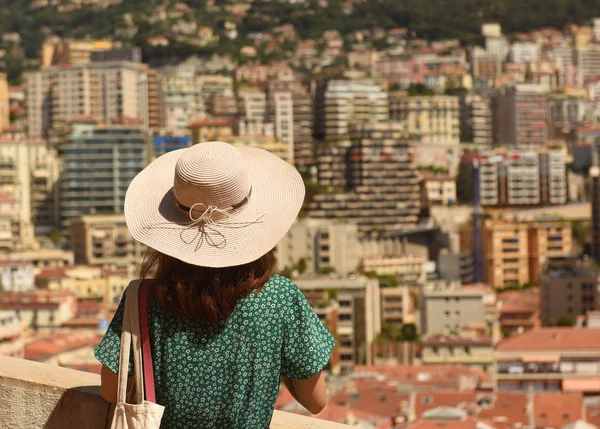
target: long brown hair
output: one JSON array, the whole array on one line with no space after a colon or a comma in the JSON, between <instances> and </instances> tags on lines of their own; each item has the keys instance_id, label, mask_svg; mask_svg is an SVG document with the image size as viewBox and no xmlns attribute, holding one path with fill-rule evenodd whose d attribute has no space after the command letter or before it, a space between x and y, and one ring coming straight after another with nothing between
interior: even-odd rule
<instances>
[{"instance_id":1,"label":"long brown hair","mask_svg":"<svg viewBox=\"0 0 600 429\"><path fill-rule=\"evenodd\" d=\"M214 325L227 320L233 311L239 299L251 292L260 290L273 274L275 270L275 260L273 251L250 263L234 267L220 268L211 268L192 265L149 248L140 267L139 274L141 279L154 277L152 289L160 304L176 317L183 318L190 318Z\"/></svg>"}]
</instances>

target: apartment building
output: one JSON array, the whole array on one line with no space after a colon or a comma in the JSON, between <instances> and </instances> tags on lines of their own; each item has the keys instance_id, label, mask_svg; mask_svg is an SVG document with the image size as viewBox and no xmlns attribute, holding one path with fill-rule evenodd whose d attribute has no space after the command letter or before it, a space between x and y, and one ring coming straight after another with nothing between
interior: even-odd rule
<instances>
[{"instance_id":1,"label":"apartment building","mask_svg":"<svg viewBox=\"0 0 600 429\"><path fill-rule=\"evenodd\" d=\"M592 213L592 228L591 232L592 256L597 263L600 263L600 167L594 166L589 169L590 183L590 197Z\"/></svg>"},{"instance_id":2,"label":"apartment building","mask_svg":"<svg viewBox=\"0 0 600 429\"><path fill-rule=\"evenodd\" d=\"M422 207L437 205L448 206L453 205L457 202L456 189L456 182L455 178L448 176L432 174L427 172L421 172L421 180L420 184L421 202Z\"/></svg>"},{"instance_id":3,"label":"apartment building","mask_svg":"<svg viewBox=\"0 0 600 429\"><path fill-rule=\"evenodd\" d=\"M53 66L68 64L89 64L93 53L97 52L110 50L117 46L112 41L108 40L76 39L61 39L57 37L50 37L42 44L41 61L41 68L49 68Z\"/></svg>"},{"instance_id":4,"label":"apartment building","mask_svg":"<svg viewBox=\"0 0 600 429\"><path fill-rule=\"evenodd\" d=\"M492 336L483 336L468 338L464 338L441 335L432 335L424 338L422 342L422 363L425 365L462 365L467 366L487 372L492 368L494 360L494 348Z\"/></svg>"},{"instance_id":5,"label":"apartment building","mask_svg":"<svg viewBox=\"0 0 600 429\"><path fill-rule=\"evenodd\" d=\"M499 288L516 285L522 285L530 283L539 283L542 265L545 258L563 258L570 255L572 248L571 225L568 221L526 222L514 222L502 220L485 220L482 230L482 239L484 267L484 281L494 287Z\"/></svg>"},{"instance_id":6,"label":"apartment building","mask_svg":"<svg viewBox=\"0 0 600 429\"><path fill-rule=\"evenodd\" d=\"M398 330L405 324L410 323L415 323L414 312L415 311L412 298L408 285L401 285L397 287L380 288L380 301L381 321L382 325L386 324L390 326L396 326Z\"/></svg>"},{"instance_id":7,"label":"apartment building","mask_svg":"<svg viewBox=\"0 0 600 429\"><path fill-rule=\"evenodd\" d=\"M156 158L171 151L190 147L192 144L192 133L190 127L187 129L153 129L152 132L151 140L153 151L153 156Z\"/></svg>"},{"instance_id":8,"label":"apartment building","mask_svg":"<svg viewBox=\"0 0 600 429\"><path fill-rule=\"evenodd\" d=\"M117 126L99 125L93 122L73 123L69 134L64 137L59 144L59 151L62 161L62 169L60 181L61 208L60 217L62 226L66 229L71 218L94 213L101 214L109 214L122 213L126 190L132 180L149 162L149 146L147 136L139 127L121 125Z\"/></svg>"},{"instance_id":9,"label":"apartment building","mask_svg":"<svg viewBox=\"0 0 600 429\"><path fill-rule=\"evenodd\" d=\"M340 364L342 371L351 371L355 366L371 361L371 344L381 330L381 310L379 282L375 279L370 279L363 277L352 279L332 279L328 278L308 279L301 279L295 280L301 290L308 298L316 293L321 294L328 293L335 298L339 306L338 313L337 330L332 332L338 340L340 357Z\"/></svg>"},{"instance_id":10,"label":"apartment building","mask_svg":"<svg viewBox=\"0 0 600 429\"><path fill-rule=\"evenodd\" d=\"M495 390L502 391L569 392L580 392L587 395L597 395L600 390L600 329L588 328L537 328L520 335L503 340L496 346L493 376Z\"/></svg>"},{"instance_id":11,"label":"apartment building","mask_svg":"<svg viewBox=\"0 0 600 429\"><path fill-rule=\"evenodd\" d=\"M398 279L400 285L416 286L424 283L427 277L426 268L427 258L422 256L412 256L404 252L400 254L390 254L378 256L369 256L369 252L364 249L369 245L363 240L361 243L361 248L362 258L359 265L361 270L366 273L373 272L379 275L391 275Z\"/></svg>"},{"instance_id":12,"label":"apartment building","mask_svg":"<svg viewBox=\"0 0 600 429\"><path fill-rule=\"evenodd\" d=\"M460 141L459 106L459 98L452 96L435 96L419 97L407 96L402 93L391 93L389 99L389 115L391 120L403 123L410 139L422 145L458 145Z\"/></svg>"},{"instance_id":13,"label":"apartment building","mask_svg":"<svg viewBox=\"0 0 600 429\"><path fill-rule=\"evenodd\" d=\"M548 140L547 119L547 99L542 86L534 84L518 84L510 86L506 86L496 91L493 97L494 125L494 144L498 146L523 147L533 147L546 145Z\"/></svg>"},{"instance_id":14,"label":"apartment building","mask_svg":"<svg viewBox=\"0 0 600 429\"><path fill-rule=\"evenodd\" d=\"M56 66L26 73L27 91L27 120L29 137L47 137L52 130L68 125L71 120L83 117L91 117L108 124L117 123L133 119L139 120L142 126L146 128L149 124L148 83L148 67L144 64L128 62L102 62L86 64L75 64L67 66Z\"/></svg>"},{"instance_id":15,"label":"apartment building","mask_svg":"<svg viewBox=\"0 0 600 429\"><path fill-rule=\"evenodd\" d=\"M480 145L491 146L493 142L493 115L490 94L478 94L468 93L460 97L459 101L460 107L460 141L465 142L471 142Z\"/></svg>"},{"instance_id":16,"label":"apartment building","mask_svg":"<svg viewBox=\"0 0 600 429\"><path fill-rule=\"evenodd\" d=\"M329 80L324 95L324 106L323 117L325 126L324 130L327 138L345 138L349 133L351 123L355 125L383 122L389 119L388 104L388 94L375 81L363 80Z\"/></svg>"},{"instance_id":17,"label":"apartment building","mask_svg":"<svg viewBox=\"0 0 600 429\"><path fill-rule=\"evenodd\" d=\"M584 81L599 76L600 60L600 45L596 43L594 44L589 44L583 47L579 47L575 49L575 61Z\"/></svg>"},{"instance_id":18,"label":"apartment building","mask_svg":"<svg viewBox=\"0 0 600 429\"><path fill-rule=\"evenodd\" d=\"M479 157L477 161L478 167L474 172L478 177L480 201L483 206L522 206L545 205L561 205L566 203L568 199L568 193L566 167L566 161L562 151L545 149L534 152L522 152L485 154Z\"/></svg>"},{"instance_id":19,"label":"apartment building","mask_svg":"<svg viewBox=\"0 0 600 429\"><path fill-rule=\"evenodd\" d=\"M53 268L67 266L73 264L74 260L73 252L61 249L38 248L34 250L14 251L8 253L0 254L3 259L9 259L21 261L32 265L37 270L45 268Z\"/></svg>"},{"instance_id":20,"label":"apartment building","mask_svg":"<svg viewBox=\"0 0 600 429\"><path fill-rule=\"evenodd\" d=\"M499 319L501 332L504 338L514 335L520 335L527 331L541 326L540 315L540 288L529 288L522 291L507 291L499 293L497 297L500 304Z\"/></svg>"},{"instance_id":21,"label":"apartment building","mask_svg":"<svg viewBox=\"0 0 600 429\"><path fill-rule=\"evenodd\" d=\"M236 81L241 82L247 82L253 84L261 84L266 83L271 80L293 80L294 76L293 69L286 64L282 63L277 64L263 65L246 65L237 67L235 71Z\"/></svg>"},{"instance_id":22,"label":"apartment building","mask_svg":"<svg viewBox=\"0 0 600 429\"><path fill-rule=\"evenodd\" d=\"M0 311L15 311L21 325L25 331L33 330L38 331L55 331L60 329L63 323L75 317L77 313L77 298L74 292L66 290L59 290L57 291L4 292L0 292Z\"/></svg>"},{"instance_id":23,"label":"apartment building","mask_svg":"<svg viewBox=\"0 0 600 429\"><path fill-rule=\"evenodd\" d=\"M283 239L278 244L276 250L278 269L281 270L297 266L300 260L304 260L306 268L302 274L315 274L332 268L338 274L344 276L357 272L360 258L360 252L357 233L358 229L357 225L328 219L318 219L307 218L297 220Z\"/></svg>"},{"instance_id":24,"label":"apartment building","mask_svg":"<svg viewBox=\"0 0 600 429\"><path fill-rule=\"evenodd\" d=\"M237 90L239 116L237 127L239 136L274 136L274 124L268 121L268 110L267 95L260 87L244 87Z\"/></svg>"},{"instance_id":25,"label":"apartment building","mask_svg":"<svg viewBox=\"0 0 600 429\"><path fill-rule=\"evenodd\" d=\"M159 129L165 127L165 113L164 108L165 108L163 92L162 91L162 78L159 70L150 68L152 69L148 69L148 125L150 129Z\"/></svg>"},{"instance_id":26,"label":"apartment building","mask_svg":"<svg viewBox=\"0 0 600 429\"><path fill-rule=\"evenodd\" d=\"M475 285L461 286L460 283L430 282L421 286L421 291L419 299L421 322L421 332L425 335L448 335L453 334L458 335L462 329L467 328L489 332L494 321L492 309L496 302L493 290L483 285Z\"/></svg>"},{"instance_id":27,"label":"apartment building","mask_svg":"<svg viewBox=\"0 0 600 429\"><path fill-rule=\"evenodd\" d=\"M574 324L578 317L599 309L600 301L598 285L598 274L591 261L582 261L572 258L564 259L548 259L543 266L540 283L541 295L541 317L543 326L552 326L565 319Z\"/></svg>"},{"instance_id":28,"label":"apartment building","mask_svg":"<svg viewBox=\"0 0 600 429\"><path fill-rule=\"evenodd\" d=\"M10 119L9 96L9 89L6 74L0 72L0 134L10 126Z\"/></svg>"},{"instance_id":29,"label":"apartment building","mask_svg":"<svg viewBox=\"0 0 600 429\"><path fill-rule=\"evenodd\" d=\"M511 45L509 53L509 58L510 62L515 63L538 63L541 57L541 47L539 43L533 42L516 42Z\"/></svg>"},{"instance_id":30,"label":"apartment building","mask_svg":"<svg viewBox=\"0 0 600 429\"><path fill-rule=\"evenodd\" d=\"M76 264L108 266L123 268L128 268L138 265L143 258L146 247L133 239L128 230L123 214L110 214L106 215L86 215L72 219L70 223L70 240L74 253Z\"/></svg>"},{"instance_id":31,"label":"apartment building","mask_svg":"<svg viewBox=\"0 0 600 429\"><path fill-rule=\"evenodd\" d=\"M102 302L106 304L112 304L117 303L130 281L130 279L126 271L119 271L101 268L102 267L83 265L76 265L58 268L44 269L35 278L37 288L43 291L69 291L74 292L78 300L83 300L95 302Z\"/></svg>"},{"instance_id":32,"label":"apartment building","mask_svg":"<svg viewBox=\"0 0 600 429\"><path fill-rule=\"evenodd\" d=\"M15 311L13 310L0 310L0 355L9 356L17 358L24 358L24 348L25 344L24 340L23 329Z\"/></svg>"},{"instance_id":33,"label":"apartment building","mask_svg":"<svg viewBox=\"0 0 600 429\"><path fill-rule=\"evenodd\" d=\"M278 128L284 129L283 124L289 119L285 119L289 116L283 109L288 109L289 105L285 100L284 94L289 93L291 97L292 104L291 109L292 113L291 121L293 128L292 132L293 136L294 164L298 169L305 169L314 164L313 131L313 104L312 99L306 88L299 81L271 81L268 86L269 112L269 121L275 123L276 136L282 140L278 135ZM276 103L275 99L284 97L280 103Z\"/></svg>"},{"instance_id":34,"label":"apartment building","mask_svg":"<svg viewBox=\"0 0 600 429\"><path fill-rule=\"evenodd\" d=\"M4 260L0 260L0 290L6 292L24 292L33 290L35 286L34 280L35 278L35 272L32 264L21 260L6 259Z\"/></svg>"},{"instance_id":35,"label":"apartment building","mask_svg":"<svg viewBox=\"0 0 600 429\"><path fill-rule=\"evenodd\" d=\"M17 199L20 207L19 217L21 225L21 230L25 236L21 238L25 247L30 246L33 235L33 226L36 234L49 234L56 226L58 222L58 197L56 190L59 174L59 162L57 152L42 139L26 139L21 136L0 138L0 192L10 195Z\"/></svg>"},{"instance_id":36,"label":"apartment building","mask_svg":"<svg viewBox=\"0 0 600 429\"><path fill-rule=\"evenodd\" d=\"M396 123L372 123L361 126L352 127L350 131L350 140L343 140L332 143L323 148L318 157L318 183L329 190L329 193L315 195L309 207L310 216L317 218L343 218L349 222L359 224L359 234L364 235L370 232L383 233L406 227L414 226L417 222L420 210L419 179L412 160L411 149L404 137L401 125Z\"/></svg>"}]
</instances>

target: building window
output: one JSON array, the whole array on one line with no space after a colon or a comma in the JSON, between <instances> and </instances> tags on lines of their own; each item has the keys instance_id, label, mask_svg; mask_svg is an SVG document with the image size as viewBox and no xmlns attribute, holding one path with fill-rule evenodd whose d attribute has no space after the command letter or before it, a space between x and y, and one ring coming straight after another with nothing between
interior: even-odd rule
<instances>
[{"instance_id":1,"label":"building window","mask_svg":"<svg viewBox=\"0 0 600 429\"><path fill-rule=\"evenodd\" d=\"M467 355L471 353L471 350L469 346L465 346L464 349L465 354L467 354Z\"/></svg>"}]
</instances>

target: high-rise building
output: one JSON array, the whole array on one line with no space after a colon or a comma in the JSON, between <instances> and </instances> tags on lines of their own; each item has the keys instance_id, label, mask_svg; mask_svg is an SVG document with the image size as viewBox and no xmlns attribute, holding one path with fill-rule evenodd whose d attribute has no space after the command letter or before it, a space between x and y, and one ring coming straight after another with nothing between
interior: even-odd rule
<instances>
[{"instance_id":1,"label":"high-rise building","mask_svg":"<svg viewBox=\"0 0 600 429\"><path fill-rule=\"evenodd\" d=\"M598 310L600 302L597 273L590 261L582 261L571 258L566 259L550 259L544 264L540 282L541 296L541 319L544 326L556 325L560 321L566 318L574 324L578 316L585 315L590 311Z\"/></svg>"},{"instance_id":2,"label":"high-rise building","mask_svg":"<svg viewBox=\"0 0 600 429\"><path fill-rule=\"evenodd\" d=\"M293 117L291 118L293 125L293 135L294 163L297 168L301 169L314 164L313 129L313 105L312 100L307 90L298 81L273 81L269 83L268 91L269 97L269 109L270 121L276 123L276 131L277 127L276 115L277 109L274 101L275 95L288 92L291 94L292 101Z\"/></svg>"},{"instance_id":3,"label":"high-rise building","mask_svg":"<svg viewBox=\"0 0 600 429\"><path fill-rule=\"evenodd\" d=\"M390 119L405 124L405 132L409 133L410 139L422 145L436 144L445 145L456 145L460 143L459 108L459 98L452 96L436 96L414 97L401 94L390 94L389 104Z\"/></svg>"},{"instance_id":4,"label":"high-rise building","mask_svg":"<svg viewBox=\"0 0 600 429\"><path fill-rule=\"evenodd\" d=\"M17 136L13 138L7 137L0 139L0 192L11 195L18 201L20 209L19 214L23 243L25 247L30 247L33 236L33 226L36 234L48 234L58 226L58 210L56 186L58 181L59 171L59 163L56 151L47 145L45 141L40 139L27 139Z\"/></svg>"},{"instance_id":5,"label":"high-rise building","mask_svg":"<svg viewBox=\"0 0 600 429\"><path fill-rule=\"evenodd\" d=\"M328 138L344 138L348 136L350 124L355 125L382 122L387 121L389 116L388 109L388 94L375 81L363 80L332 80L327 83L327 88L324 94L324 113L325 133Z\"/></svg>"},{"instance_id":6,"label":"high-rise building","mask_svg":"<svg viewBox=\"0 0 600 429\"><path fill-rule=\"evenodd\" d=\"M315 195L310 205L310 216L317 218L342 218L350 222L359 224L359 234L388 232L401 228L413 226L417 223L420 210L419 178L411 156L411 149L404 137L402 125L395 123L368 123L350 129L350 140L343 140L331 143L318 154L318 181L328 192Z\"/></svg>"},{"instance_id":7,"label":"high-rise building","mask_svg":"<svg viewBox=\"0 0 600 429\"><path fill-rule=\"evenodd\" d=\"M56 128L67 125L71 120L84 117L90 117L108 123L120 123L126 120L139 120L144 127L149 125L148 108L148 78L147 65L128 62L101 62L66 66L55 66L26 74L27 84L27 106L28 136L33 137L46 137Z\"/></svg>"},{"instance_id":8,"label":"high-rise building","mask_svg":"<svg viewBox=\"0 0 600 429\"><path fill-rule=\"evenodd\" d=\"M124 215L119 213L112 215L85 215L71 220L70 229L70 241L74 250L75 264L110 266L122 268L133 267L141 261L145 250L145 246L133 239L127 228Z\"/></svg>"},{"instance_id":9,"label":"high-rise building","mask_svg":"<svg viewBox=\"0 0 600 429\"><path fill-rule=\"evenodd\" d=\"M165 119L164 102L162 89L161 76L159 71L155 69L148 69L148 124L151 129L163 128Z\"/></svg>"},{"instance_id":10,"label":"high-rise building","mask_svg":"<svg viewBox=\"0 0 600 429\"><path fill-rule=\"evenodd\" d=\"M559 205L567 203L567 179L564 155L562 151L554 150L540 150L536 152L520 152L500 154L491 154L479 156L479 170L474 170L479 176L479 193L482 206L515 206L538 205Z\"/></svg>"},{"instance_id":11,"label":"high-rise building","mask_svg":"<svg viewBox=\"0 0 600 429\"><path fill-rule=\"evenodd\" d=\"M588 44L587 46L579 48L575 50L576 65L580 72L584 81L596 77L600 76L600 45L596 44Z\"/></svg>"},{"instance_id":12,"label":"high-rise building","mask_svg":"<svg viewBox=\"0 0 600 429\"><path fill-rule=\"evenodd\" d=\"M199 75L193 65L178 65L180 66L166 68L161 70L161 79L162 97L164 104L164 126L171 128L184 128L191 122L207 114L210 101L213 97L229 93L233 90L233 81L231 77L214 75Z\"/></svg>"},{"instance_id":13,"label":"high-rise building","mask_svg":"<svg viewBox=\"0 0 600 429\"><path fill-rule=\"evenodd\" d=\"M313 298L322 299L323 294L335 294L339 307L338 312L337 331L333 333L338 340L341 365L342 369L351 370L357 364L363 364L367 362L372 362L371 349L370 345L381 330L381 310L380 289L378 280L361 277L354 279L336 279L322 278L306 280L300 278L296 282L300 289L316 307L317 301Z\"/></svg>"},{"instance_id":14,"label":"high-rise building","mask_svg":"<svg viewBox=\"0 0 600 429\"><path fill-rule=\"evenodd\" d=\"M133 47L131 48L115 48L104 50L91 51L90 56L90 62L104 62L125 61L129 62L142 63L142 53L141 48L137 47Z\"/></svg>"},{"instance_id":15,"label":"high-rise building","mask_svg":"<svg viewBox=\"0 0 600 429\"><path fill-rule=\"evenodd\" d=\"M9 97L9 89L6 74L0 72L0 133L1 133L10 126L10 120Z\"/></svg>"},{"instance_id":16,"label":"high-rise building","mask_svg":"<svg viewBox=\"0 0 600 429\"><path fill-rule=\"evenodd\" d=\"M68 227L70 219L86 214L111 214L122 213L126 191L131 181L147 164L150 157L147 136L139 127L120 125L98 125L93 121L73 123L70 132L59 144L59 152L62 162L62 170L60 178L60 217L63 228Z\"/></svg>"},{"instance_id":17,"label":"high-rise building","mask_svg":"<svg viewBox=\"0 0 600 429\"><path fill-rule=\"evenodd\" d=\"M276 250L278 267L280 270L298 268L299 263L305 267L300 274L315 274L333 269L339 275L346 276L352 273L356 273L359 264L360 252L357 231L357 225L344 222L335 222L335 220L306 218L300 219L293 225L288 233L279 243Z\"/></svg>"},{"instance_id":18,"label":"high-rise building","mask_svg":"<svg viewBox=\"0 0 600 429\"><path fill-rule=\"evenodd\" d=\"M480 145L487 145L491 146L493 143L493 115L490 96L486 94L467 94L460 97L460 141L465 142L471 142Z\"/></svg>"},{"instance_id":19,"label":"high-rise building","mask_svg":"<svg viewBox=\"0 0 600 429\"><path fill-rule=\"evenodd\" d=\"M539 62L541 55L541 47L538 43L532 42L516 42L512 44L510 49L509 56L510 61L514 63L535 63Z\"/></svg>"},{"instance_id":20,"label":"high-rise building","mask_svg":"<svg viewBox=\"0 0 600 429\"><path fill-rule=\"evenodd\" d=\"M531 146L543 146L547 144L548 137L547 126L547 102L546 95L540 85L532 84L520 84L501 88L494 95L493 99L494 121L494 144L500 146L526 147Z\"/></svg>"},{"instance_id":21,"label":"high-rise building","mask_svg":"<svg viewBox=\"0 0 600 429\"><path fill-rule=\"evenodd\" d=\"M600 263L600 167L594 166L589 169L590 181L590 197L592 212L592 229L591 233L592 239L592 256L597 263Z\"/></svg>"},{"instance_id":22,"label":"high-rise building","mask_svg":"<svg viewBox=\"0 0 600 429\"><path fill-rule=\"evenodd\" d=\"M564 221L532 222L517 222L494 220L486 220L482 228L482 241L484 260L484 281L493 287L498 288L510 286L539 283L542 266L545 258L564 258L569 256L572 250L571 226L569 222Z\"/></svg>"},{"instance_id":23,"label":"high-rise building","mask_svg":"<svg viewBox=\"0 0 600 429\"><path fill-rule=\"evenodd\" d=\"M154 157L158 157L171 151L190 147L192 144L192 131L189 129L153 129L151 139Z\"/></svg>"}]
</instances>

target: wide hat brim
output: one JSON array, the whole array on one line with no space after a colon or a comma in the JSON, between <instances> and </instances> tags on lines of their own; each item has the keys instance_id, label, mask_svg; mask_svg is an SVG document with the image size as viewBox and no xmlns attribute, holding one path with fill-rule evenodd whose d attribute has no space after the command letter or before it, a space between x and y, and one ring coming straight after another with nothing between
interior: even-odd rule
<instances>
[{"instance_id":1,"label":"wide hat brim","mask_svg":"<svg viewBox=\"0 0 600 429\"><path fill-rule=\"evenodd\" d=\"M157 158L133 179L126 193L124 209L127 226L133 238L149 247L187 263L199 266L219 268L242 265L258 259L271 251L286 234L296 218L303 204L305 189L301 176L293 166L267 151L255 148L238 147L247 168L252 187L249 199L243 206L232 211L230 217L225 220L201 228L199 224L191 225L190 215L176 206L173 191L176 162L187 148L170 152Z\"/></svg>"}]
</instances>

